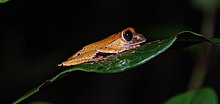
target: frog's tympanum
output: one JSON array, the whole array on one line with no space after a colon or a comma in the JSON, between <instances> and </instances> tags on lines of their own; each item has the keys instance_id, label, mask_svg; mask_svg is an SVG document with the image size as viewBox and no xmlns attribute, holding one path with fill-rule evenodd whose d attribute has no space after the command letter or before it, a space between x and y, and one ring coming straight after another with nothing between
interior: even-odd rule
<instances>
[{"instance_id":1,"label":"frog's tympanum","mask_svg":"<svg viewBox=\"0 0 220 104\"><path fill-rule=\"evenodd\" d=\"M65 61L58 65L61 66L70 66L79 64L87 62L91 62L98 61L102 60L107 59L104 55L105 54L115 54L120 53L127 50L132 49L133 49L140 46L140 44L146 41L146 39L142 34L136 33L134 29L130 27L126 29L125 29L120 32L114 34L100 41L92 43L83 47L82 49L77 52L66 61Z\"/></svg>"}]
</instances>

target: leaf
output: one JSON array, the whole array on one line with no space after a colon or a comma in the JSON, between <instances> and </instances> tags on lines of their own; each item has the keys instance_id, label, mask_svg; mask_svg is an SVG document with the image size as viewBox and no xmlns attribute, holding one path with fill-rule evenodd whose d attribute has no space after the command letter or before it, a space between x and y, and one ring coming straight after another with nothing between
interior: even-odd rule
<instances>
[{"instance_id":1,"label":"leaf","mask_svg":"<svg viewBox=\"0 0 220 104\"><path fill-rule=\"evenodd\" d=\"M218 104L217 96L214 90L210 88L202 88L204 89L191 90L193 91L186 92L182 94L180 94L176 96L175 96L166 102L165 104Z\"/></svg>"},{"instance_id":2,"label":"leaf","mask_svg":"<svg viewBox=\"0 0 220 104\"><path fill-rule=\"evenodd\" d=\"M116 54L108 56L107 55L108 59L106 60L95 62L85 63L70 67L66 69L62 72L52 78L34 89L26 94L22 96L17 100L13 103L16 104L20 102L29 97L37 92L41 89L65 75L77 70L88 72L105 73L115 73L122 72L137 66L143 64L148 61L162 53L166 50L173 45L176 46L172 48L184 47L200 43L206 42L210 42L215 44L219 44L220 43L219 39L210 39L196 33L188 31L183 31L185 32L181 32L178 34L172 34L169 36L164 37L160 38L154 38L154 36L150 36L153 38L148 39L149 41L140 47L135 49L120 53L121 54ZM156 39L158 40L153 40Z\"/></svg>"},{"instance_id":3,"label":"leaf","mask_svg":"<svg viewBox=\"0 0 220 104\"><path fill-rule=\"evenodd\" d=\"M194 0L191 2L195 5L194 6L200 9L206 9L215 8L219 8L220 6L220 1L218 0Z\"/></svg>"},{"instance_id":4,"label":"leaf","mask_svg":"<svg viewBox=\"0 0 220 104\"><path fill-rule=\"evenodd\" d=\"M212 39L210 40L216 44L220 44L220 39L218 38L210 38Z\"/></svg>"},{"instance_id":5,"label":"leaf","mask_svg":"<svg viewBox=\"0 0 220 104\"><path fill-rule=\"evenodd\" d=\"M10 0L0 0L0 3L4 3Z\"/></svg>"},{"instance_id":6,"label":"leaf","mask_svg":"<svg viewBox=\"0 0 220 104\"><path fill-rule=\"evenodd\" d=\"M209 42L216 45L220 45L220 39L216 38L208 38L202 35L198 34L194 32L188 31L182 31L184 32L180 32L175 36L177 36L177 40L175 42L172 46L172 48L183 48L188 47L192 45L194 45L200 43Z\"/></svg>"},{"instance_id":7,"label":"leaf","mask_svg":"<svg viewBox=\"0 0 220 104\"><path fill-rule=\"evenodd\" d=\"M80 70L88 72L107 73L114 73L121 72L127 70L144 63L155 57L166 50L166 49L170 47L175 40L177 38L173 37L171 37L166 39L150 42L146 44L145 44L139 48L132 50L127 51L120 54L112 55L108 57L108 60L104 60L99 62L89 63L82 64L75 66L68 70Z\"/></svg>"}]
</instances>

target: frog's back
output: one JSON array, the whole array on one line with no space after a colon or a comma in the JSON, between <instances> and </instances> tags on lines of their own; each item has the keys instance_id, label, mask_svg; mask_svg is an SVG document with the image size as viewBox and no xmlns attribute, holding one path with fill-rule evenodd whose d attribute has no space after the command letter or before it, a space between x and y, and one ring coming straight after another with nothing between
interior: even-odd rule
<instances>
[{"instance_id":1,"label":"frog's back","mask_svg":"<svg viewBox=\"0 0 220 104\"><path fill-rule=\"evenodd\" d=\"M121 33L117 33L115 34L114 34L104 39L97 42L92 43L83 47L82 49L77 52L72 56L68 59L71 59L77 56L85 53L91 51L97 50L110 44L121 37L120 36L119 34Z\"/></svg>"},{"instance_id":2,"label":"frog's back","mask_svg":"<svg viewBox=\"0 0 220 104\"><path fill-rule=\"evenodd\" d=\"M106 46L110 44L116 40L120 38L120 34L119 36L117 32L116 34L114 34L104 39L97 42L92 43L88 45L85 46L85 48L84 46L82 50L87 51L93 50L97 50L98 49Z\"/></svg>"}]
</instances>

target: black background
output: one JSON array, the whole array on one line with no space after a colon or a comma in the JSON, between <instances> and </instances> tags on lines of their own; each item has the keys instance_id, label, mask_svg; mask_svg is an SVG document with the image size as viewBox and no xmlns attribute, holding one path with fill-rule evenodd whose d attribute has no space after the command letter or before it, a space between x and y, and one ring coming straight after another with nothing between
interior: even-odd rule
<instances>
[{"instance_id":1,"label":"black background","mask_svg":"<svg viewBox=\"0 0 220 104\"><path fill-rule=\"evenodd\" d=\"M127 27L134 27L136 31L143 34L147 37L153 30L165 35L164 31L159 29L165 27L172 27L191 30L195 32L200 33L202 17L202 11L194 6L189 0L127 0L83 0L79 1L43 0L13 0L0 5L0 25L1 23L0 40L1 47L0 56L0 80L1 84L0 91L0 103L10 103L31 89L39 85L48 79L65 69L57 66L58 64L66 59L87 44L100 40ZM176 94L186 91L194 63L194 55L188 51L184 50L168 50L151 61L126 72L114 74L103 74L89 73L77 71L57 81L24 102L27 103L34 101L46 101L57 104L65 103L86 104L160 104ZM219 63L219 55L212 58L214 60L205 80L204 86L211 86L220 94L219 76L220 72ZM217 12L215 34L219 34L220 30L219 25L219 12Z\"/></svg>"}]
</instances>

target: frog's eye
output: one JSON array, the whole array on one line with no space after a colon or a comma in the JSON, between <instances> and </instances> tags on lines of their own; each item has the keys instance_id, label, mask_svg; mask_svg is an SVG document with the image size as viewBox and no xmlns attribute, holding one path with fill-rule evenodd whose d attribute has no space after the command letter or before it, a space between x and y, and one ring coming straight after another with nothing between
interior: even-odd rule
<instances>
[{"instance_id":1,"label":"frog's eye","mask_svg":"<svg viewBox=\"0 0 220 104\"><path fill-rule=\"evenodd\" d=\"M133 33L129 30L128 30L124 32L123 35L123 39L125 39L127 41L131 41L133 37Z\"/></svg>"}]
</instances>

